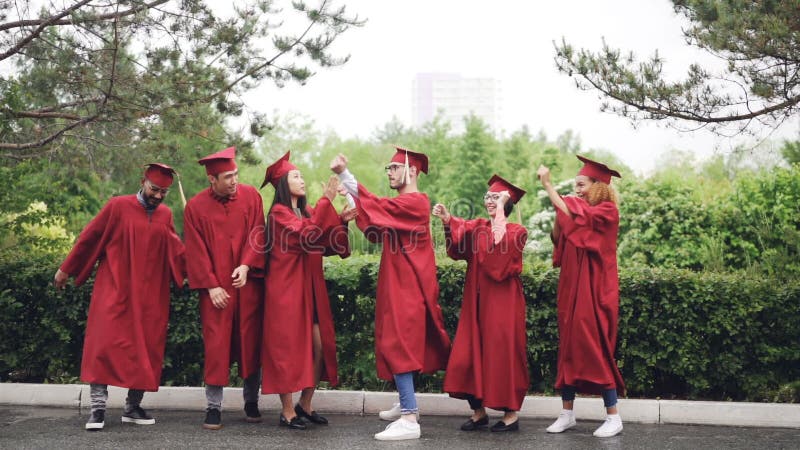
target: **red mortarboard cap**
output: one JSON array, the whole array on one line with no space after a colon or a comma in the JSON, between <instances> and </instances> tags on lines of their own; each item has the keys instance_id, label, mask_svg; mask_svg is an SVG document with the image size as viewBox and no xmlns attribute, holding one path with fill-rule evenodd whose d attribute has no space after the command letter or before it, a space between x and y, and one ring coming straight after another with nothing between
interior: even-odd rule
<instances>
[{"instance_id":1,"label":"red mortarboard cap","mask_svg":"<svg viewBox=\"0 0 800 450\"><path fill-rule=\"evenodd\" d=\"M408 165L416 167L420 171L426 174L428 173L428 159L425 154L406 149L401 147L395 146L396 150L396 154L392 157L391 162L405 164L407 156L408 160Z\"/></svg>"},{"instance_id":2,"label":"red mortarboard cap","mask_svg":"<svg viewBox=\"0 0 800 450\"><path fill-rule=\"evenodd\" d=\"M491 178L488 182L490 192L497 192L508 191L511 199L515 204L525 195L526 191L522 190L499 176L495 174Z\"/></svg>"},{"instance_id":3,"label":"red mortarboard cap","mask_svg":"<svg viewBox=\"0 0 800 450\"><path fill-rule=\"evenodd\" d=\"M161 163L149 163L145 165L144 177L146 178L154 184L161 188L169 188L172 184L176 171L171 167Z\"/></svg>"},{"instance_id":4,"label":"red mortarboard cap","mask_svg":"<svg viewBox=\"0 0 800 450\"><path fill-rule=\"evenodd\" d=\"M271 183L276 188L280 179L290 171L298 168L290 162L289 163L290 151L287 151L285 155L284 155L266 169L265 173L265 177L261 187L262 189L267 183Z\"/></svg>"},{"instance_id":5,"label":"red mortarboard cap","mask_svg":"<svg viewBox=\"0 0 800 450\"><path fill-rule=\"evenodd\" d=\"M205 166L208 175L216 175L220 173L236 170L237 166L235 162L235 147L229 147L229 148L207 156L199 160L198 163Z\"/></svg>"},{"instance_id":6,"label":"red mortarboard cap","mask_svg":"<svg viewBox=\"0 0 800 450\"><path fill-rule=\"evenodd\" d=\"M620 179L621 175L615 170L609 168L604 164L594 161L579 155L576 155L580 161L584 162L584 166L579 170L578 175L583 175L605 183L610 184L612 175Z\"/></svg>"}]
</instances>

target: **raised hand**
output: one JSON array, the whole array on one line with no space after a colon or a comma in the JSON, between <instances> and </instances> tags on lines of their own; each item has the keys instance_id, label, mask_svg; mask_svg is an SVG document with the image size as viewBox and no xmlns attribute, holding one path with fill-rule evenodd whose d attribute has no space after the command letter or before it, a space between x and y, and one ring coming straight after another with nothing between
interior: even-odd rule
<instances>
[{"instance_id":1,"label":"raised hand","mask_svg":"<svg viewBox=\"0 0 800 450\"><path fill-rule=\"evenodd\" d=\"M342 173L347 167L348 160L344 155L340 153L333 159L330 165L331 170L335 173L338 174Z\"/></svg>"},{"instance_id":2,"label":"raised hand","mask_svg":"<svg viewBox=\"0 0 800 450\"><path fill-rule=\"evenodd\" d=\"M343 222L348 222L354 219L357 215L357 208L351 207L350 208L349 206L344 208L340 214L340 217Z\"/></svg>"},{"instance_id":3,"label":"raised hand","mask_svg":"<svg viewBox=\"0 0 800 450\"><path fill-rule=\"evenodd\" d=\"M506 190L499 192L499 197L496 203L497 206L500 207L506 204L510 198L510 193Z\"/></svg>"},{"instance_id":4,"label":"raised hand","mask_svg":"<svg viewBox=\"0 0 800 450\"><path fill-rule=\"evenodd\" d=\"M545 185L550 184L550 172L549 168L543 165L540 165L537 171L537 176L542 183L542 185Z\"/></svg>"},{"instance_id":5,"label":"raised hand","mask_svg":"<svg viewBox=\"0 0 800 450\"><path fill-rule=\"evenodd\" d=\"M452 216L447 209L443 204L436 204L433 208L432 213L434 216L439 218L445 224L449 223Z\"/></svg>"},{"instance_id":6,"label":"raised hand","mask_svg":"<svg viewBox=\"0 0 800 450\"><path fill-rule=\"evenodd\" d=\"M323 185L323 192L324 196L328 198L331 202L334 200L338 190L340 186L339 178L333 174L329 179L327 183Z\"/></svg>"}]
</instances>

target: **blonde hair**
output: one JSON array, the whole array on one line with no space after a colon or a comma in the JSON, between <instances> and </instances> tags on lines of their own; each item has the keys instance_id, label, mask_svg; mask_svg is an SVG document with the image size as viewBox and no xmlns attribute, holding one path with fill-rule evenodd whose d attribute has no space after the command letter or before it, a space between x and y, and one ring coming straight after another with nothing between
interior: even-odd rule
<instances>
[{"instance_id":1,"label":"blonde hair","mask_svg":"<svg viewBox=\"0 0 800 450\"><path fill-rule=\"evenodd\" d=\"M619 197L615 189L609 184L597 180L593 180L593 184L589 188L586 194L586 199L589 204L593 206L605 201L610 201L618 205L619 205Z\"/></svg>"}]
</instances>

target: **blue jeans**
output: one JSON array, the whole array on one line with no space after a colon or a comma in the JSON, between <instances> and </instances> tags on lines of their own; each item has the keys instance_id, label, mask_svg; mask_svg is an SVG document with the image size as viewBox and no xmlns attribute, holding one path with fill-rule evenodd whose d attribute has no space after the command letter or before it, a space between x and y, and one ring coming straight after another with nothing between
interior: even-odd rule
<instances>
[{"instance_id":1,"label":"blue jeans","mask_svg":"<svg viewBox=\"0 0 800 450\"><path fill-rule=\"evenodd\" d=\"M602 393L605 408L611 408L617 404L617 394L616 389L605 389ZM561 391L561 396L563 401L574 401L576 394L576 386L564 385Z\"/></svg>"},{"instance_id":2,"label":"blue jeans","mask_svg":"<svg viewBox=\"0 0 800 450\"><path fill-rule=\"evenodd\" d=\"M414 414L418 412L418 409L415 396L414 387L413 372L405 372L407 373L395 374L394 376L395 382L399 395L401 410L401 415Z\"/></svg>"}]
</instances>

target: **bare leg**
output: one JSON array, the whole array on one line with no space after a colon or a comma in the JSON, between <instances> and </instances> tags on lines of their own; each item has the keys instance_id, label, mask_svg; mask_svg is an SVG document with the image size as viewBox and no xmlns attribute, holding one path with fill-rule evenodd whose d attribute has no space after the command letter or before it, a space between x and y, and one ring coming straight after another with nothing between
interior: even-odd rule
<instances>
[{"instance_id":1,"label":"bare leg","mask_svg":"<svg viewBox=\"0 0 800 450\"><path fill-rule=\"evenodd\" d=\"M471 420L475 422L487 416L486 410L484 407L480 407L482 408L475 409L473 415L471 416Z\"/></svg>"},{"instance_id":2,"label":"bare leg","mask_svg":"<svg viewBox=\"0 0 800 450\"><path fill-rule=\"evenodd\" d=\"M506 425L510 425L518 420L517 413L516 411L506 411L502 420Z\"/></svg>"},{"instance_id":3,"label":"bare leg","mask_svg":"<svg viewBox=\"0 0 800 450\"><path fill-rule=\"evenodd\" d=\"M284 394L279 394L282 406L282 413L285 418L290 421L296 416L292 399L292 393L286 393Z\"/></svg>"},{"instance_id":4,"label":"bare leg","mask_svg":"<svg viewBox=\"0 0 800 450\"><path fill-rule=\"evenodd\" d=\"M312 331L313 355L313 363L315 386L313 387L306 388L302 390L299 402L300 405L303 410L309 413L313 412L311 405L312 398L315 391L315 387L320 382L322 370L323 361L321 337L318 324L314 324Z\"/></svg>"}]
</instances>

